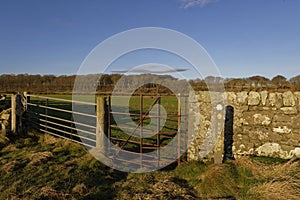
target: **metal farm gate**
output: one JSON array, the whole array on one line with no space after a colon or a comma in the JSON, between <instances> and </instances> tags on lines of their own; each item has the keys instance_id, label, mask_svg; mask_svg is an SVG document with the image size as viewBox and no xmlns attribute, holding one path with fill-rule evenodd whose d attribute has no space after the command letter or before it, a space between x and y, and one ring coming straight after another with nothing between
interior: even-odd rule
<instances>
[{"instance_id":1,"label":"metal farm gate","mask_svg":"<svg viewBox=\"0 0 300 200\"><path fill-rule=\"evenodd\" d=\"M160 155L160 150L167 148L171 140L176 145L172 145L170 151L176 152L178 164L186 158L185 153L187 142L187 128L188 96L151 96L147 95L133 96L128 96L124 95L103 97L99 96L94 97L95 103L91 103L60 98L34 95L27 95L27 121L30 127L34 128L42 132L67 139L84 145L90 149L97 147L101 143L97 133L100 122L106 127L102 129L110 142L105 148L106 154L115 159L122 159L120 155L125 152L139 155L140 160L123 160L123 162L132 162L141 167L154 165L159 166L165 162L169 162L171 158L165 155ZM77 112L72 110L72 103L81 104L88 107L96 112L92 113ZM126 107L123 103L124 98L130 102L129 111L126 112ZM77 122L72 118L75 116L80 116L86 121L82 122ZM153 151L157 152L155 157L150 157L144 154ZM130 125L127 124L128 120L131 121ZM100 97L103 101L97 101ZM104 108L101 112L98 111ZM173 141L176 137L176 142Z\"/></svg>"},{"instance_id":2,"label":"metal farm gate","mask_svg":"<svg viewBox=\"0 0 300 200\"><path fill-rule=\"evenodd\" d=\"M137 96L114 96L113 98L118 99L120 105L122 105L122 99L131 99L129 112L125 112L121 109L113 109L113 107L119 108L118 102L113 106L111 97L108 98L108 138L114 145L109 147L109 149L113 154L114 159L118 159L118 155L123 152L139 153L140 157L139 161L131 161L142 166L151 166L155 165L159 167L161 163L168 162L174 158L164 155L160 155L161 149L169 148L169 151L176 152L177 163L180 164L181 160L186 160L186 156L185 152L187 143L187 125L188 96L158 96L141 95ZM127 125L126 122L119 124L114 118L124 119L129 118L136 123ZM150 156L145 154L146 152L156 151L156 156ZM168 145L171 140L176 145ZM152 126L148 127L151 122L155 121Z\"/></svg>"},{"instance_id":3,"label":"metal farm gate","mask_svg":"<svg viewBox=\"0 0 300 200\"><path fill-rule=\"evenodd\" d=\"M72 110L72 103L76 103L81 104L88 107L95 107L97 104L88 102L81 101L75 101L68 99L59 98L37 95L27 95L27 119L29 126L39 131L70 140L77 143L82 144L90 148L96 147L96 114L85 113L81 112L76 112ZM86 118L85 123L77 122L73 120L73 115L82 116Z\"/></svg>"}]
</instances>

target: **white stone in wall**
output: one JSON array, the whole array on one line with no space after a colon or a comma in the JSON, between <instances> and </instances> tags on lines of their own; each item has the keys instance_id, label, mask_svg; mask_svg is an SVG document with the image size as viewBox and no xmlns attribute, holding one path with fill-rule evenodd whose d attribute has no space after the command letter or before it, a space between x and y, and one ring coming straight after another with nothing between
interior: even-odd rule
<instances>
[{"instance_id":1,"label":"white stone in wall","mask_svg":"<svg viewBox=\"0 0 300 200\"><path fill-rule=\"evenodd\" d=\"M288 151L283 151L281 147L278 143L266 143L261 146L255 149L255 153L256 151L257 155L262 156L279 157L285 159L290 159L294 154L294 152L293 151L287 152Z\"/></svg>"},{"instance_id":2,"label":"white stone in wall","mask_svg":"<svg viewBox=\"0 0 300 200\"><path fill-rule=\"evenodd\" d=\"M197 97L200 102L209 103L211 102L210 95L209 91L200 91L197 96Z\"/></svg>"},{"instance_id":3,"label":"white stone in wall","mask_svg":"<svg viewBox=\"0 0 300 200\"><path fill-rule=\"evenodd\" d=\"M236 96L237 102L240 104L246 105L248 102L247 103L248 99L248 93L245 91L241 92L238 92Z\"/></svg>"},{"instance_id":4,"label":"white stone in wall","mask_svg":"<svg viewBox=\"0 0 300 200\"><path fill-rule=\"evenodd\" d=\"M283 105L286 106L295 106L295 98L292 92L290 91L286 91L288 92L284 92L282 96L283 96Z\"/></svg>"},{"instance_id":5,"label":"white stone in wall","mask_svg":"<svg viewBox=\"0 0 300 200\"><path fill-rule=\"evenodd\" d=\"M293 114L297 114L298 112L296 107L283 107L279 109L284 112L284 113L288 115Z\"/></svg>"},{"instance_id":6,"label":"white stone in wall","mask_svg":"<svg viewBox=\"0 0 300 200\"><path fill-rule=\"evenodd\" d=\"M254 150L253 148L247 149L245 145L243 144L241 144L238 149L234 148L233 147L233 152L236 156L240 157L238 156L245 155L252 155L254 154Z\"/></svg>"},{"instance_id":7,"label":"white stone in wall","mask_svg":"<svg viewBox=\"0 0 300 200\"><path fill-rule=\"evenodd\" d=\"M296 147L294 151L295 156L298 158L300 158L300 148L298 147Z\"/></svg>"},{"instance_id":8,"label":"white stone in wall","mask_svg":"<svg viewBox=\"0 0 300 200\"><path fill-rule=\"evenodd\" d=\"M260 98L260 94L257 92L252 91L249 93L248 100L248 105L254 106L259 105L261 99Z\"/></svg>"},{"instance_id":9,"label":"white stone in wall","mask_svg":"<svg viewBox=\"0 0 300 200\"><path fill-rule=\"evenodd\" d=\"M282 93L279 93L275 92L277 93L269 93L269 97L268 98L270 106L277 106L275 107L279 108L281 107L283 103L281 102L283 101L282 98Z\"/></svg>"},{"instance_id":10,"label":"white stone in wall","mask_svg":"<svg viewBox=\"0 0 300 200\"><path fill-rule=\"evenodd\" d=\"M262 105L265 106L266 104L267 99L268 95L268 91L262 91L261 93L260 91Z\"/></svg>"},{"instance_id":11,"label":"white stone in wall","mask_svg":"<svg viewBox=\"0 0 300 200\"><path fill-rule=\"evenodd\" d=\"M230 101L228 105L232 104L234 108L234 129L235 133L234 137L236 146L233 146L235 155L258 154L269 156L275 156L284 158L288 158L292 155L297 155L300 159L300 146L297 135L299 131L298 126L295 126L297 119L299 119L300 109L298 113L300 102L300 92L290 93L292 92L278 93L268 93L267 91L257 92L253 91L249 93L244 91L242 92L237 92L225 93L226 98ZM193 114L189 119L189 128L192 128L195 133L194 137L188 138L194 142L190 145L194 147L189 149L190 158L195 159L199 159L204 156L207 152L206 150L213 144L213 138L209 139L205 146L202 145L204 138L209 137L210 135L209 127L211 122L210 119L211 118L209 98L211 97L209 92L197 92L196 99L191 100L189 109ZM258 148L256 147L269 141L269 145L263 145ZM279 116L284 119L284 121L275 119ZM249 137L244 131L252 135L254 137ZM250 154L249 147L253 147ZM198 108L199 112L195 112ZM265 150L268 146L269 150Z\"/></svg>"},{"instance_id":12,"label":"white stone in wall","mask_svg":"<svg viewBox=\"0 0 300 200\"><path fill-rule=\"evenodd\" d=\"M276 93L269 93L269 103L271 106L275 106L276 100Z\"/></svg>"},{"instance_id":13,"label":"white stone in wall","mask_svg":"<svg viewBox=\"0 0 300 200\"><path fill-rule=\"evenodd\" d=\"M259 131L257 132L258 136L259 141L260 140L264 140L268 138L269 136L269 134L265 132Z\"/></svg>"},{"instance_id":14,"label":"white stone in wall","mask_svg":"<svg viewBox=\"0 0 300 200\"><path fill-rule=\"evenodd\" d=\"M256 124L265 125L269 125L271 123L271 119L267 116L257 113L258 114L254 114L254 123Z\"/></svg>"},{"instance_id":15,"label":"white stone in wall","mask_svg":"<svg viewBox=\"0 0 300 200\"><path fill-rule=\"evenodd\" d=\"M287 128L287 126L280 127L279 125L279 127L275 128L277 127L273 128L273 132L282 133L291 133L291 129Z\"/></svg>"},{"instance_id":16,"label":"white stone in wall","mask_svg":"<svg viewBox=\"0 0 300 200\"><path fill-rule=\"evenodd\" d=\"M300 105L300 92L294 92L294 95L297 102L298 100L298 105Z\"/></svg>"},{"instance_id":17,"label":"white stone in wall","mask_svg":"<svg viewBox=\"0 0 300 200\"><path fill-rule=\"evenodd\" d=\"M232 105L236 103L236 94L233 92L226 92L226 102L228 105Z\"/></svg>"},{"instance_id":18,"label":"white stone in wall","mask_svg":"<svg viewBox=\"0 0 300 200\"><path fill-rule=\"evenodd\" d=\"M237 118L236 121L237 121L236 125L238 126L249 125L249 123L243 118Z\"/></svg>"}]
</instances>

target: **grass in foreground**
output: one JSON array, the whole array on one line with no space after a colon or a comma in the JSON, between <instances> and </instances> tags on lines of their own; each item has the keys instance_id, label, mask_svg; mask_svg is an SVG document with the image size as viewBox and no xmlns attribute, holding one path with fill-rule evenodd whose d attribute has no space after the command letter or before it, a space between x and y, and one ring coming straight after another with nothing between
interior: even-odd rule
<instances>
[{"instance_id":1,"label":"grass in foreground","mask_svg":"<svg viewBox=\"0 0 300 200\"><path fill-rule=\"evenodd\" d=\"M0 150L0 199L125 199L247 199L298 199L300 195L300 160L285 161L277 159L254 157L245 157L223 164L217 165L199 162L184 163L173 170L164 170L143 174L128 174L111 169L105 166L88 154L82 146L45 134L31 133L18 139L10 138L10 143L5 143Z\"/></svg>"}]
</instances>

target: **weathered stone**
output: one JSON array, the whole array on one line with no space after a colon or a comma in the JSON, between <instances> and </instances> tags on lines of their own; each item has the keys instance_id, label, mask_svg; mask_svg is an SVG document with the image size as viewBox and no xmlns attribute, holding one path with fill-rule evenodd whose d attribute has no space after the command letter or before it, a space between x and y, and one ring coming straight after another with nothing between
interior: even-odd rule
<instances>
[{"instance_id":1,"label":"weathered stone","mask_svg":"<svg viewBox=\"0 0 300 200\"><path fill-rule=\"evenodd\" d=\"M226 102L228 105L232 105L236 103L236 94L233 92L226 92Z\"/></svg>"},{"instance_id":2,"label":"weathered stone","mask_svg":"<svg viewBox=\"0 0 300 200\"><path fill-rule=\"evenodd\" d=\"M273 118L273 121L276 122L285 122L283 123L288 122L291 120L290 116L283 114L275 114Z\"/></svg>"},{"instance_id":3,"label":"weathered stone","mask_svg":"<svg viewBox=\"0 0 300 200\"><path fill-rule=\"evenodd\" d=\"M290 139L286 142L288 142L288 145L294 146L299 145L299 141L294 139Z\"/></svg>"},{"instance_id":4,"label":"weathered stone","mask_svg":"<svg viewBox=\"0 0 300 200\"><path fill-rule=\"evenodd\" d=\"M283 105L286 106L295 106L295 98L292 92L290 91L286 91L288 92L284 92L282 95L283 99Z\"/></svg>"},{"instance_id":5,"label":"weathered stone","mask_svg":"<svg viewBox=\"0 0 300 200\"><path fill-rule=\"evenodd\" d=\"M249 124L244 118L243 118L238 118L236 121L236 126L250 125Z\"/></svg>"},{"instance_id":6,"label":"weathered stone","mask_svg":"<svg viewBox=\"0 0 300 200\"><path fill-rule=\"evenodd\" d=\"M268 132L259 131L257 132L258 138L259 140L264 141L268 140L269 136Z\"/></svg>"},{"instance_id":7,"label":"weathered stone","mask_svg":"<svg viewBox=\"0 0 300 200\"><path fill-rule=\"evenodd\" d=\"M261 146L255 149L255 153L256 151L257 155L262 156L281 157L279 158L287 159L291 158L293 155L293 153L287 151L283 151L281 147L278 143L266 143Z\"/></svg>"},{"instance_id":8,"label":"weathered stone","mask_svg":"<svg viewBox=\"0 0 300 200\"><path fill-rule=\"evenodd\" d=\"M249 110L252 111L262 111L263 109L263 107L261 106L249 106Z\"/></svg>"},{"instance_id":9,"label":"weathered stone","mask_svg":"<svg viewBox=\"0 0 300 200\"><path fill-rule=\"evenodd\" d=\"M210 97L210 99L211 101L216 103L223 102L226 97L226 93L224 92L217 92L211 91L210 93L209 91Z\"/></svg>"},{"instance_id":10,"label":"weathered stone","mask_svg":"<svg viewBox=\"0 0 300 200\"><path fill-rule=\"evenodd\" d=\"M234 110L235 114L241 113L239 114L241 114L246 111L248 111L249 107L250 106L245 105L241 105L237 107L234 107Z\"/></svg>"},{"instance_id":11,"label":"weathered stone","mask_svg":"<svg viewBox=\"0 0 300 200\"><path fill-rule=\"evenodd\" d=\"M282 126L284 127L277 127L273 128L273 132L282 133L291 133L291 129L286 126Z\"/></svg>"},{"instance_id":12,"label":"weathered stone","mask_svg":"<svg viewBox=\"0 0 300 200\"><path fill-rule=\"evenodd\" d=\"M248 103L247 100L248 102L248 93L244 91L242 92L238 92L236 96L237 103L244 105Z\"/></svg>"},{"instance_id":13,"label":"weathered stone","mask_svg":"<svg viewBox=\"0 0 300 200\"><path fill-rule=\"evenodd\" d=\"M256 146L259 142L263 143L268 141L269 133L271 133L271 129L267 127L261 127L255 126L257 127L249 127L249 129L244 129L244 134L248 135L250 139L250 142L252 142L252 146L254 145L253 141L255 141Z\"/></svg>"},{"instance_id":14,"label":"weathered stone","mask_svg":"<svg viewBox=\"0 0 300 200\"><path fill-rule=\"evenodd\" d=\"M260 101L260 94L258 92L254 92L252 90L249 94L248 99L248 105L255 106L255 105L259 105Z\"/></svg>"},{"instance_id":15,"label":"weathered stone","mask_svg":"<svg viewBox=\"0 0 300 200\"><path fill-rule=\"evenodd\" d=\"M262 91L261 93L260 91L262 105L265 106L266 104L267 99L268 95L268 92L266 91Z\"/></svg>"},{"instance_id":16,"label":"weathered stone","mask_svg":"<svg viewBox=\"0 0 300 200\"><path fill-rule=\"evenodd\" d=\"M292 133L284 135L286 140L292 139L293 140L298 141L296 146L300 146L300 141L299 132L292 132Z\"/></svg>"},{"instance_id":17,"label":"weathered stone","mask_svg":"<svg viewBox=\"0 0 300 200\"><path fill-rule=\"evenodd\" d=\"M295 149L293 146L287 145L281 145L282 150L287 151L291 151Z\"/></svg>"},{"instance_id":18,"label":"weathered stone","mask_svg":"<svg viewBox=\"0 0 300 200\"><path fill-rule=\"evenodd\" d=\"M284 158L291 158L291 156L296 155L296 147L298 152L298 157L300 157L300 92L290 93L292 92L278 93L268 93L267 91L257 92L228 92L224 94L227 99L226 104L234 106L233 145L233 152L237 155L245 155L254 154L268 156L274 156ZM212 97L209 92L196 92L196 102L190 102L189 110L191 110L193 120L189 120L189 128L194 130L193 136L189 138L190 143L188 151L188 160L204 160L200 157L207 159L211 159L215 151L207 152L207 145L214 145L214 139L210 137L211 111L212 110L210 100ZM204 139L208 141L206 145L203 145ZM195 115L197 109L200 111Z\"/></svg>"},{"instance_id":19,"label":"weathered stone","mask_svg":"<svg viewBox=\"0 0 300 200\"><path fill-rule=\"evenodd\" d=\"M267 106L263 107L262 106L262 110L268 110L266 111L271 110L273 110L269 107L265 107Z\"/></svg>"},{"instance_id":20,"label":"weathered stone","mask_svg":"<svg viewBox=\"0 0 300 200\"><path fill-rule=\"evenodd\" d=\"M297 105L300 105L300 92L294 92L294 96L297 102Z\"/></svg>"},{"instance_id":21,"label":"weathered stone","mask_svg":"<svg viewBox=\"0 0 300 200\"><path fill-rule=\"evenodd\" d=\"M190 92L189 94L188 101L190 103L195 104L193 103L198 103L198 94L197 96L194 92Z\"/></svg>"},{"instance_id":22,"label":"weathered stone","mask_svg":"<svg viewBox=\"0 0 300 200\"><path fill-rule=\"evenodd\" d=\"M270 106L275 106L277 108L283 107L281 106L283 105L282 94L280 93L269 93L269 98L268 98Z\"/></svg>"},{"instance_id":23,"label":"weathered stone","mask_svg":"<svg viewBox=\"0 0 300 200\"><path fill-rule=\"evenodd\" d=\"M210 103L211 99L210 100L210 95L209 91L200 91L197 96L199 101L207 103Z\"/></svg>"},{"instance_id":24,"label":"weathered stone","mask_svg":"<svg viewBox=\"0 0 300 200\"><path fill-rule=\"evenodd\" d=\"M298 147L296 147L294 151L295 156L298 158L300 158L300 148Z\"/></svg>"},{"instance_id":25,"label":"weathered stone","mask_svg":"<svg viewBox=\"0 0 300 200\"><path fill-rule=\"evenodd\" d=\"M295 129L300 129L300 115L299 114L290 118L293 120L291 120L291 124L294 130Z\"/></svg>"},{"instance_id":26,"label":"weathered stone","mask_svg":"<svg viewBox=\"0 0 300 200\"><path fill-rule=\"evenodd\" d=\"M281 143L283 139L283 135L275 132L270 132L268 135L268 142L270 142Z\"/></svg>"},{"instance_id":27,"label":"weathered stone","mask_svg":"<svg viewBox=\"0 0 300 200\"><path fill-rule=\"evenodd\" d=\"M297 107L283 107L279 109L284 112L284 113L288 115L297 114L298 112L296 108Z\"/></svg>"},{"instance_id":28,"label":"weathered stone","mask_svg":"<svg viewBox=\"0 0 300 200\"><path fill-rule=\"evenodd\" d=\"M265 115L260 114L258 113L259 114L254 114L253 116L254 120L254 124L264 125L266 126L270 124L271 122L271 121L270 117L269 117Z\"/></svg>"}]
</instances>

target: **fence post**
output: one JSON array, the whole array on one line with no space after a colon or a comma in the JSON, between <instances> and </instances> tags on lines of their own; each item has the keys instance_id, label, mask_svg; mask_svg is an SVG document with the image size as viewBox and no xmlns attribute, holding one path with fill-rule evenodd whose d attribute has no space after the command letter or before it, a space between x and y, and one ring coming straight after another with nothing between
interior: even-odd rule
<instances>
[{"instance_id":1,"label":"fence post","mask_svg":"<svg viewBox=\"0 0 300 200\"><path fill-rule=\"evenodd\" d=\"M23 102L24 106L23 104L24 108L25 113L27 110L27 105L28 101L27 96L27 92L23 92Z\"/></svg>"},{"instance_id":2,"label":"fence post","mask_svg":"<svg viewBox=\"0 0 300 200\"><path fill-rule=\"evenodd\" d=\"M106 127L107 129L106 113L106 98L104 97L99 96L98 95L96 104L97 108L96 109L97 113L97 117L96 134L96 148L102 152L104 153L105 151L105 135L107 132Z\"/></svg>"},{"instance_id":3,"label":"fence post","mask_svg":"<svg viewBox=\"0 0 300 200\"><path fill-rule=\"evenodd\" d=\"M140 123L139 121L140 125L140 148L139 146L140 150L140 168L144 167L143 166L143 108L144 110L143 105L143 95L140 95Z\"/></svg>"},{"instance_id":4,"label":"fence post","mask_svg":"<svg viewBox=\"0 0 300 200\"><path fill-rule=\"evenodd\" d=\"M28 122L27 124L28 118L28 109L27 111L28 104L27 106L28 101L27 96L27 92L25 92L27 91L23 92L22 99L23 112L24 112L21 120L24 122L22 125L23 132L25 129L26 133L28 129Z\"/></svg>"},{"instance_id":5,"label":"fence post","mask_svg":"<svg viewBox=\"0 0 300 200\"><path fill-rule=\"evenodd\" d=\"M157 103L158 104L157 117L158 115L157 120L157 145L156 143L157 147L157 166L159 169L160 165L160 152L161 148L160 133L161 126L160 122L161 118L161 112L160 108L161 104L161 96L158 96L159 99Z\"/></svg>"},{"instance_id":6,"label":"fence post","mask_svg":"<svg viewBox=\"0 0 300 200\"><path fill-rule=\"evenodd\" d=\"M17 119L16 118L16 94L12 94L11 97L11 132L15 134L16 132Z\"/></svg>"},{"instance_id":7,"label":"fence post","mask_svg":"<svg viewBox=\"0 0 300 200\"><path fill-rule=\"evenodd\" d=\"M178 142L177 147L177 152L178 150L177 154L178 158L177 162L179 166L181 162L181 95L179 92L177 99L178 97L178 109L177 113L178 117L177 121L178 125L177 135L178 139L177 144Z\"/></svg>"},{"instance_id":8,"label":"fence post","mask_svg":"<svg viewBox=\"0 0 300 200\"><path fill-rule=\"evenodd\" d=\"M45 104L46 104L45 107L46 105L45 112L45 129L47 132L48 128L48 112L49 100L47 97Z\"/></svg>"}]
</instances>

